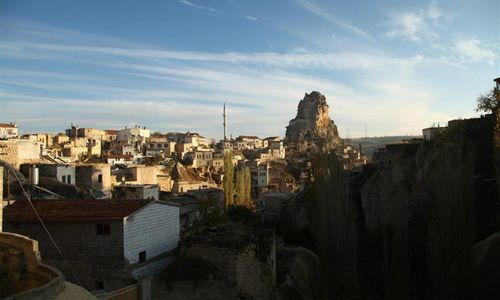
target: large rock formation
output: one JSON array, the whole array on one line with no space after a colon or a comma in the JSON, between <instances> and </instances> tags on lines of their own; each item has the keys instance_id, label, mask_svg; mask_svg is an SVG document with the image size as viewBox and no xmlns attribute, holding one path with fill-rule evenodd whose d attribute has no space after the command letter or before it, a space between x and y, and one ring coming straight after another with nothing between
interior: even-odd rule
<instances>
[{"instance_id":1,"label":"large rock formation","mask_svg":"<svg viewBox=\"0 0 500 300\"><path fill-rule=\"evenodd\" d=\"M285 142L289 148L299 151L326 151L331 149L341 143L337 128L333 121L329 118L329 107L326 101L326 96L316 91L309 94L306 93L304 97L299 103L296 117L289 122L289 126L287 126Z\"/></svg>"}]
</instances>

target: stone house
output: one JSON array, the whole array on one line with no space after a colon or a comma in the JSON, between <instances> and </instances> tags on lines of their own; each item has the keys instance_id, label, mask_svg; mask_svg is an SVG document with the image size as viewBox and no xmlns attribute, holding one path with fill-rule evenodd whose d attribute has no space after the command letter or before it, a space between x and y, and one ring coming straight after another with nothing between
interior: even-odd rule
<instances>
[{"instance_id":1,"label":"stone house","mask_svg":"<svg viewBox=\"0 0 500 300\"><path fill-rule=\"evenodd\" d=\"M213 151L207 150L202 151L198 150L199 151L188 152L185 156L191 159L193 163L192 166L194 168L204 168L209 167L212 165L213 155Z\"/></svg>"},{"instance_id":2,"label":"stone house","mask_svg":"<svg viewBox=\"0 0 500 300\"><path fill-rule=\"evenodd\" d=\"M0 139L10 139L17 138L19 135L19 130L16 124L14 123L0 123Z\"/></svg>"},{"instance_id":3,"label":"stone house","mask_svg":"<svg viewBox=\"0 0 500 300\"><path fill-rule=\"evenodd\" d=\"M76 186L87 189L94 197L98 198L109 198L111 195L111 172L110 165L104 164L90 164L86 165L76 165Z\"/></svg>"},{"instance_id":4,"label":"stone house","mask_svg":"<svg viewBox=\"0 0 500 300\"><path fill-rule=\"evenodd\" d=\"M111 165L120 164L132 164L133 157L134 156L130 155L110 154L105 156L106 162L106 163Z\"/></svg>"},{"instance_id":5,"label":"stone house","mask_svg":"<svg viewBox=\"0 0 500 300\"><path fill-rule=\"evenodd\" d=\"M156 135L150 137L147 142L146 147L146 156L155 156L160 155L164 157L171 157L172 152L175 152L175 148L176 142L170 141L166 135Z\"/></svg>"},{"instance_id":6,"label":"stone house","mask_svg":"<svg viewBox=\"0 0 500 300\"><path fill-rule=\"evenodd\" d=\"M274 159L284 159L285 157L285 149L283 143L283 141L279 140L269 140L268 142L269 148L269 152Z\"/></svg>"},{"instance_id":7,"label":"stone house","mask_svg":"<svg viewBox=\"0 0 500 300\"><path fill-rule=\"evenodd\" d=\"M433 139L446 129L448 127L430 127L422 130L422 134L424 138L425 141L429 141Z\"/></svg>"},{"instance_id":8,"label":"stone house","mask_svg":"<svg viewBox=\"0 0 500 300\"><path fill-rule=\"evenodd\" d=\"M184 143L189 144L190 144L194 147L198 147L200 138L204 138L197 133L195 133L187 132L184 136Z\"/></svg>"},{"instance_id":9,"label":"stone house","mask_svg":"<svg viewBox=\"0 0 500 300\"><path fill-rule=\"evenodd\" d=\"M17 170L22 163L36 163L40 162L45 148L43 143L35 142L27 140L15 140L0 140L0 159L12 165L13 165Z\"/></svg>"},{"instance_id":10,"label":"stone house","mask_svg":"<svg viewBox=\"0 0 500 300\"><path fill-rule=\"evenodd\" d=\"M222 158L213 158L211 162L211 166L214 170L214 171L218 172L224 169L224 159Z\"/></svg>"},{"instance_id":11,"label":"stone house","mask_svg":"<svg viewBox=\"0 0 500 300\"><path fill-rule=\"evenodd\" d=\"M140 154L140 152L138 148L133 144L123 144L125 145L121 145L121 155L129 155L136 156Z\"/></svg>"},{"instance_id":12,"label":"stone house","mask_svg":"<svg viewBox=\"0 0 500 300\"><path fill-rule=\"evenodd\" d=\"M266 165L262 165L257 167L251 167L250 170L251 178L252 182L252 186L257 188L266 187L269 185L269 168L267 164Z\"/></svg>"},{"instance_id":13,"label":"stone house","mask_svg":"<svg viewBox=\"0 0 500 300\"><path fill-rule=\"evenodd\" d=\"M53 137L53 145L56 145L68 143L70 142L70 137L64 134L60 133Z\"/></svg>"},{"instance_id":14,"label":"stone house","mask_svg":"<svg viewBox=\"0 0 500 300\"><path fill-rule=\"evenodd\" d=\"M77 132L77 136L80 137L91 139L96 139L100 141L105 139L106 134L104 130L97 129L93 128L78 128Z\"/></svg>"},{"instance_id":15,"label":"stone house","mask_svg":"<svg viewBox=\"0 0 500 300\"><path fill-rule=\"evenodd\" d=\"M119 130L115 130L109 129L108 130L104 130L105 134L104 137L104 141L111 142L115 141L117 139L118 131Z\"/></svg>"},{"instance_id":16,"label":"stone house","mask_svg":"<svg viewBox=\"0 0 500 300\"><path fill-rule=\"evenodd\" d=\"M62 271L66 277L89 290L101 290L112 291L129 285L137 281L138 273L144 274L144 269L160 263L169 261L179 242L179 208L159 201L121 200L33 200L33 204L56 242L64 257L64 261L41 226L36 215L27 201L17 201L4 208L4 222L6 230L27 236L38 241L40 249L44 254L43 262Z\"/></svg>"},{"instance_id":17,"label":"stone house","mask_svg":"<svg viewBox=\"0 0 500 300\"><path fill-rule=\"evenodd\" d=\"M175 151L179 157L180 158L184 158L187 153L193 151L194 147L193 144L183 142L185 143L176 143L175 147Z\"/></svg>"},{"instance_id":18,"label":"stone house","mask_svg":"<svg viewBox=\"0 0 500 300\"><path fill-rule=\"evenodd\" d=\"M30 141L43 143L47 149L53 145L53 141L54 135L50 133L35 133L33 134L24 134L22 137L22 139L30 140Z\"/></svg>"},{"instance_id":19,"label":"stone house","mask_svg":"<svg viewBox=\"0 0 500 300\"><path fill-rule=\"evenodd\" d=\"M145 142L146 139L150 137L150 130L145 127L141 127L137 125L131 128L125 127L125 129L119 130L117 133L116 141L121 142L129 142L127 143L141 141Z\"/></svg>"},{"instance_id":20,"label":"stone house","mask_svg":"<svg viewBox=\"0 0 500 300\"><path fill-rule=\"evenodd\" d=\"M124 185L114 185L113 190L113 199L144 199L159 200L159 186L151 184L126 184Z\"/></svg>"}]
</instances>

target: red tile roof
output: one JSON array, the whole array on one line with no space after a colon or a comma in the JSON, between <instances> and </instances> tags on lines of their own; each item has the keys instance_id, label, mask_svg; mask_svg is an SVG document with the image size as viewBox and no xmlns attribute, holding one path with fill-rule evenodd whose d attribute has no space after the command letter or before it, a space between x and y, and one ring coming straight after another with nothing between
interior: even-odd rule
<instances>
[{"instance_id":1,"label":"red tile roof","mask_svg":"<svg viewBox=\"0 0 500 300\"><path fill-rule=\"evenodd\" d=\"M17 127L13 124L5 123L0 123L0 127L7 128L15 128Z\"/></svg>"},{"instance_id":2,"label":"red tile roof","mask_svg":"<svg viewBox=\"0 0 500 300\"><path fill-rule=\"evenodd\" d=\"M44 222L71 222L88 221L111 220L120 220L151 202L151 200L32 200L33 204ZM4 221L11 222L39 222L33 209L30 205L27 200L19 200L3 208L3 215Z\"/></svg>"}]
</instances>

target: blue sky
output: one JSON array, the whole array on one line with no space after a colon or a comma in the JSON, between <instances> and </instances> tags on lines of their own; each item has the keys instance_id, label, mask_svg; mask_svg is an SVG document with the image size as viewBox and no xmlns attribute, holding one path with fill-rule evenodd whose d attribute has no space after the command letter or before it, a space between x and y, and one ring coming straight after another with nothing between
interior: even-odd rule
<instances>
[{"instance_id":1,"label":"blue sky","mask_svg":"<svg viewBox=\"0 0 500 300\"><path fill-rule=\"evenodd\" d=\"M476 96L493 87L492 79L500 76L499 50L500 46L499 0L395 1L311 1L301 0L281 1L191 0L149 1L47 1L1 0L0 5L0 122L17 122L23 132L60 132L73 122L83 127L118 129L135 124L161 131L196 131L210 137L222 138L222 104L227 101L229 116L229 134L248 134L264 136L283 135L289 120L295 116L298 102L306 92L317 90L326 95L331 114L343 137L363 136L366 123L369 135L419 134L422 128L456 118L478 116L474 111Z\"/></svg>"}]
</instances>

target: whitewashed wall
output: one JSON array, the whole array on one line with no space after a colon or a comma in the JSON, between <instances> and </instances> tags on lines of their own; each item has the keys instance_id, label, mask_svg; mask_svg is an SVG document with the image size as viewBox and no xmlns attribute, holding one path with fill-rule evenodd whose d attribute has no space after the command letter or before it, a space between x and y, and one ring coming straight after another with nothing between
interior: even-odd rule
<instances>
[{"instance_id":1,"label":"whitewashed wall","mask_svg":"<svg viewBox=\"0 0 500 300\"><path fill-rule=\"evenodd\" d=\"M147 260L168 251L174 250L177 246L179 239L180 224L179 223L179 208L161 203L154 203L147 206L124 220L124 256L131 264L139 262L139 253L143 251L147 251Z\"/></svg>"}]
</instances>

